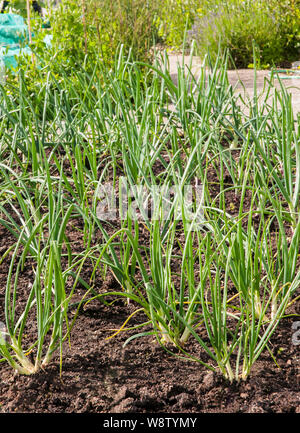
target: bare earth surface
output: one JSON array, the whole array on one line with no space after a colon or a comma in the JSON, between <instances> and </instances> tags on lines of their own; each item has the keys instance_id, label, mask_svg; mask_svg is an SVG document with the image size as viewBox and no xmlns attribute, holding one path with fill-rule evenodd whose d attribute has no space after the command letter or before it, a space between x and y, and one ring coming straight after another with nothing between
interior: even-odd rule
<instances>
[{"instance_id":1,"label":"bare earth surface","mask_svg":"<svg viewBox=\"0 0 300 433\"><path fill-rule=\"evenodd\" d=\"M268 353L264 353L254 367L251 376L244 382L231 384L218 374L209 371L197 363L183 361L165 351L151 337L136 339L123 348L123 344L133 331L122 332L112 339L108 339L124 322L135 309L134 305L125 305L122 299L109 306L97 301L91 302L81 309L72 333L71 344L65 344L61 377L58 356L56 356L48 367L29 377L15 374L7 364L0 364L0 413L176 413L300 413L300 391L299 346L292 344L292 324L296 319L290 316L283 320L271 342L270 349L276 358L277 366ZM9 256L0 264L0 302L3 302ZM0 254L14 241L8 232L0 226ZM104 281L99 280L97 291L111 291L116 289L116 283L111 275ZM29 265L22 273L22 286L26 287L31 280L32 272ZM137 314L130 323L131 326L143 321L143 314ZM199 354L201 349L191 343L191 350ZM78 288L78 298L84 295L84 290ZM81 240L74 240L74 247L79 247ZM73 317L75 310L71 310L69 317ZM289 312L296 313L295 307ZM79 236L74 232L74 239ZM28 335L33 331L28 328ZM4 320L1 312L0 320ZM84 272L89 273L88 267Z\"/></svg>"}]
</instances>

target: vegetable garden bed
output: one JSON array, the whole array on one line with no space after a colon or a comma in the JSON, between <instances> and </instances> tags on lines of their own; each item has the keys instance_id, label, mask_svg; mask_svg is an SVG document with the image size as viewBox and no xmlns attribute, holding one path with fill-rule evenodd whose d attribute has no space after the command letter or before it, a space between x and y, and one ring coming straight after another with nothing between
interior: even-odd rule
<instances>
[{"instance_id":1,"label":"vegetable garden bed","mask_svg":"<svg viewBox=\"0 0 300 433\"><path fill-rule=\"evenodd\" d=\"M300 173L299 128L294 117L290 98L283 86L274 92L272 103L267 99L259 106L255 89L246 114L240 110L238 98L228 81L225 56L207 69L204 65L198 78L178 67L178 84L174 84L168 72L166 55L153 66L133 62L121 52L111 72L97 65L101 73L89 75L84 70L74 71L72 85L66 74L59 82L51 75L34 100L21 73L18 88L2 91L0 159L0 253L0 319L4 325L1 337L1 411L9 412L299 412L299 352L297 327L299 312L299 245L300 235L299 212ZM120 178L125 178L132 191L138 185L158 196L152 215L141 192L135 196L138 218L122 211ZM109 184L118 204L117 219L105 218L99 211L101 187ZM182 201L184 187L192 186L193 198L199 184L202 192L200 203ZM174 187L165 208L162 190Z\"/></svg>"}]
</instances>

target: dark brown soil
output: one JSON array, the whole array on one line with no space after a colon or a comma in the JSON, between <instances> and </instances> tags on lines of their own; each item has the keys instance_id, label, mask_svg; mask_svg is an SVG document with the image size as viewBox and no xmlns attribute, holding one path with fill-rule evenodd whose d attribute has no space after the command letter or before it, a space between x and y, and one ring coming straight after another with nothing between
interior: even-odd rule
<instances>
[{"instance_id":1,"label":"dark brown soil","mask_svg":"<svg viewBox=\"0 0 300 433\"><path fill-rule=\"evenodd\" d=\"M66 347L61 378L59 372L59 363L56 358L46 369L30 377L14 375L10 367L5 364L1 365L0 402L0 411L8 413L17 412L43 413L92 412L109 413L144 412L177 413L238 412L257 413L300 413L300 391L299 346L293 346L291 340L291 319L284 319L273 339L272 349L280 368L276 366L267 353L257 362L249 379L239 384L229 384L221 376L207 371L199 365L180 360L164 351L156 342L145 338L134 340L123 349L122 344L128 336L118 336L110 340L105 339L125 321L131 308L121 305L115 305L113 309L99 302L88 305L78 318L73 334L70 347Z\"/></svg>"},{"instance_id":2,"label":"dark brown soil","mask_svg":"<svg viewBox=\"0 0 300 433\"><path fill-rule=\"evenodd\" d=\"M300 318L289 316L283 319L272 337L269 348L277 362L273 359L268 351L264 352L254 366L250 376L245 382L229 384L221 375L209 371L199 364L182 360L166 351L150 336L133 340L123 348L123 344L134 331L121 332L113 338L106 339L114 334L137 307L133 304L125 305L123 300L116 300L110 307L97 299L81 308L71 335L70 345L65 342L61 376L59 357L55 357L45 369L29 377L15 374L6 363L0 364L0 413L180 413L300 413L300 346L292 343L293 328L291 324ZM10 255L0 265L0 305L3 306L6 281ZM5 228L0 225L0 258L15 241ZM115 289L116 281L109 274L105 281L97 281L97 293ZM29 266L23 270L22 289L25 290L32 277L32 271ZM81 241L76 231L70 234L73 248L80 251ZM239 204L237 199L227 197L233 213L237 212ZM143 322L142 312L135 315L128 326ZM84 295L84 290L78 287L78 299ZM200 348L193 345L192 350L200 355ZM294 305L290 313L299 314ZM0 311L0 320L4 320L3 311ZM75 314L75 309L69 313L71 317ZM89 275L89 267L83 271Z\"/></svg>"},{"instance_id":3,"label":"dark brown soil","mask_svg":"<svg viewBox=\"0 0 300 433\"><path fill-rule=\"evenodd\" d=\"M182 360L168 353L152 339L148 337L133 340L123 348L123 344L133 331L120 333L112 339L108 339L124 322L136 307L132 304L126 305L120 300L109 306L98 300L91 302L81 309L72 333L71 345L65 344L61 377L59 358L54 358L52 362L45 370L28 377L15 374L6 363L0 364L0 413L188 413L300 413L300 392L299 345L292 345L292 324L296 317L288 317L283 319L271 341L270 349L276 358L277 367L268 352L263 353L259 361L255 364L251 375L246 382L230 384L219 375L208 371L199 364ZM1 303L2 303L7 271L8 258L0 266ZM4 251L11 239L7 231L1 228L0 251ZM140 312L131 319L130 325L142 322L143 318ZM105 290L109 289L114 283L113 279L107 278ZM31 274L24 272L24 285Z\"/></svg>"}]
</instances>

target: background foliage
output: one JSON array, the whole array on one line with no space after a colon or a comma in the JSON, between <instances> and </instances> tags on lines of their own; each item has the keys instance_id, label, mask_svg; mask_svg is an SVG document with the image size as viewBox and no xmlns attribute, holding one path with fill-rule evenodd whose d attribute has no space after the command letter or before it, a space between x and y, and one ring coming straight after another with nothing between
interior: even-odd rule
<instances>
[{"instance_id":1,"label":"background foliage","mask_svg":"<svg viewBox=\"0 0 300 433\"><path fill-rule=\"evenodd\" d=\"M112 64L118 48L122 43L127 53L131 48L134 58L146 61L150 58L149 50L156 32L154 21L159 2L157 0L146 2L142 0L118 0L113 2L109 0L85 0L85 11L77 0L62 0L58 8L54 9L51 18L53 38L53 49L59 52L59 57L64 63L77 62L83 62L85 55L88 54L87 63L94 63L96 57L100 58L105 64ZM85 20L82 19L85 14Z\"/></svg>"},{"instance_id":2,"label":"background foliage","mask_svg":"<svg viewBox=\"0 0 300 433\"><path fill-rule=\"evenodd\" d=\"M299 56L300 36L300 0L294 0L173 0L165 1L158 21L159 27L159 33L169 46L181 48L183 42L185 25L187 24L189 40L193 39L197 40L200 57L204 55L209 49L212 58L216 58L219 47L224 51L228 46L235 64L239 67L246 67L253 62L253 40L257 48L257 57L262 68L272 64L279 65L295 59Z\"/></svg>"},{"instance_id":3,"label":"background foliage","mask_svg":"<svg viewBox=\"0 0 300 433\"><path fill-rule=\"evenodd\" d=\"M27 85L32 91L32 98L39 98L49 71L57 78L58 82L67 74L73 87L80 88L75 71L82 68L92 76L95 72L99 74L99 67L113 67L119 48L123 45L123 55L131 54L129 58L146 62L151 61L153 53L150 48L157 37L156 21L160 0L153 0L146 2L142 0L88 0L84 1L84 9L81 1L75 0L60 0L57 6L48 10L48 16L42 18L37 14L32 13L31 22L34 36L32 49L36 59L33 63L30 58L24 57L20 59L20 65ZM13 12L21 13L26 19L25 1L13 0L10 6ZM13 83L18 80L18 75L9 74L8 81ZM45 43L45 35L51 36L51 45ZM49 19L51 28L47 29L44 25ZM44 2L39 2L41 6L45 6Z\"/></svg>"},{"instance_id":4,"label":"background foliage","mask_svg":"<svg viewBox=\"0 0 300 433\"><path fill-rule=\"evenodd\" d=\"M133 58L143 61L151 61L153 43L161 43L175 49L182 49L185 40L187 49L193 38L197 42L198 54L203 57L209 51L213 61L217 56L220 47L222 52L229 48L232 59L231 66L246 67L253 63L253 41L256 48L256 56L258 67L282 66L299 58L300 46L300 0L164 0L147 0L85 0L85 10L83 10L82 3L76 0L61 0L57 7L50 10L51 33L53 37L51 50L42 43L45 32L40 19L36 14L32 14L35 37L35 49L41 57L53 57L52 64L58 74L61 66L68 69L82 65L88 70L93 70L96 60L101 60L104 64L112 66L118 48L122 43L126 54L131 50ZM26 16L25 1L11 0L11 6ZM45 6L45 2L40 1L41 5Z\"/></svg>"}]
</instances>

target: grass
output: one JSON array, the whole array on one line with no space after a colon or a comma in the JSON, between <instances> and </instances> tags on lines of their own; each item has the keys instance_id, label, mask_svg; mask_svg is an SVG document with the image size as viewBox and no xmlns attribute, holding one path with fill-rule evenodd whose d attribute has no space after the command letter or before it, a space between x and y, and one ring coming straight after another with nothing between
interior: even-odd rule
<instances>
[{"instance_id":1,"label":"grass","mask_svg":"<svg viewBox=\"0 0 300 433\"><path fill-rule=\"evenodd\" d=\"M227 56L219 57L214 65L207 56L198 77L178 64L178 84L174 84L168 70L167 53L157 57L153 65L136 62L130 57L125 58L121 48L113 69L109 70L98 64L92 74L76 69L71 82L64 72L59 82L50 72L38 96L32 99L24 74L20 73L17 86L6 85L0 89L0 223L17 239L0 260L10 259L2 317L7 332L0 342L1 358L22 374L33 374L59 353L61 367L63 360L63 344L70 337L75 318L70 319L69 312L79 284L87 291L80 304L109 296L124 298L125 303L133 303L148 319L136 326L137 333L128 339L154 335L160 345L177 356L202 364L207 368L218 371L230 381L245 380L264 349L271 353L270 340L290 304L298 300L300 279L299 260L300 225L299 220L300 159L299 128L293 114L290 96L283 86L259 106L256 92L248 104L248 116L241 111L239 98L227 79ZM117 219L110 221L99 215L99 206L105 210L105 189L108 184L116 196ZM119 289L102 293L95 285L97 274L104 278L110 270L113 274ZM20 289L22 273L29 265L33 271L31 286L26 291ZM80 225L81 250L74 249L69 233ZM126 181L126 190L130 197L128 202L121 201L122 179ZM205 362L192 351L195 344L210 360ZM185 202L188 187L194 200ZM28 326L33 329L30 342L26 337ZM199 184L201 188L201 201L195 199ZM82 272L88 262L89 277ZM274 89L270 78L267 93ZM233 212L232 200L239 204ZM154 205L150 216L148 203ZM131 315L119 332L124 331Z\"/></svg>"}]
</instances>

